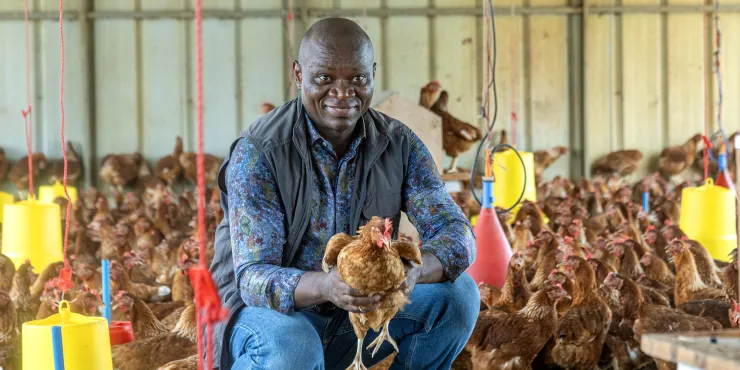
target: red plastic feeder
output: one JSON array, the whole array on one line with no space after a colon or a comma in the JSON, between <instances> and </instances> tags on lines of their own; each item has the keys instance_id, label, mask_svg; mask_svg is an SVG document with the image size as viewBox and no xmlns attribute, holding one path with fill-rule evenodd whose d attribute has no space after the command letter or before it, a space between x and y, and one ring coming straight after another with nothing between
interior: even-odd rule
<instances>
[{"instance_id":1,"label":"red plastic feeder","mask_svg":"<svg viewBox=\"0 0 740 370\"><path fill-rule=\"evenodd\" d=\"M131 342L135 339L131 322L127 321L112 321L109 327L110 338L110 342L111 346L123 344Z\"/></svg>"},{"instance_id":2,"label":"red plastic feeder","mask_svg":"<svg viewBox=\"0 0 740 370\"><path fill-rule=\"evenodd\" d=\"M509 261L512 255L511 247L501 226L494 207L493 188L493 182L491 178L483 179L482 207L476 224L473 230L476 237L476 258L473 264L467 269L467 273L479 284L484 282L500 288L504 285Z\"/></svg>"}]
</instances>

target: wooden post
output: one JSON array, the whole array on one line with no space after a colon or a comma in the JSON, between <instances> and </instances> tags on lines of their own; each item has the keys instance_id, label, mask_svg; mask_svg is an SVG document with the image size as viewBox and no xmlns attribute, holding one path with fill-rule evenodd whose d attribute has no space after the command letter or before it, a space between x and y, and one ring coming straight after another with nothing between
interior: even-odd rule
<instances>
[{"instance_id":1,"label":"wooden post","mask_svg":"<svg viewBox=\"0 0 740 370\"><path fill-rule=\"evenodd\" d=\"M734 172L735 189L738 189L738 186L740 186L740 166L737 165L740 164L740 150L736 150L735 153L735 174ZM740 228L740 217L737 215L740 210L740 197L735 193L736 199L736 213L735 211L737 227L736 233ZM734 147L738 148L737 144L740 144L740 135L735 137ZM740 273L738 279L738 293L740 298ZM740 258L738 258L738 261L733 261L733 263L740 264ZM738 247L740 250L740 238L738 238Z\"/></svg>"}]
</instances>

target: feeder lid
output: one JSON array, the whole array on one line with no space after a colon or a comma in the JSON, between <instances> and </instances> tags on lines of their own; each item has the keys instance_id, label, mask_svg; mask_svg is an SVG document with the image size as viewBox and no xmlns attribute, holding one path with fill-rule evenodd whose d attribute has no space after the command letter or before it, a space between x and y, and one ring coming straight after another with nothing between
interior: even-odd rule
<instances>
[{"instance_id":1,"label":"feeder lid","mask_svg":"<svg viewBox=\"0 0 740 370\"><path fill-rule=\"evenodd\" d=\"M86 325L97 324L106 319L98 317L90 317L70 312L69 302L63 299L59 304L59 313L41 320L30 321L23 324L25 326L69 326Z\"/></svg>"},{"instance_id":2,"label":"feeder lid","mask_svg":"<svg viewBox=\"0 0 740 370\"><path fill-rule=\"evenodd\" d=\"M58 181L53 184L54 185L42 186L39 189L39 201L45 203L53 203L55 199L59 197L66 198L66 195L64 191L64 186ZM72 203L76 202L77 198L77 193L76 188L69 186L67 188Z\"/></svg>"}]
</instances>

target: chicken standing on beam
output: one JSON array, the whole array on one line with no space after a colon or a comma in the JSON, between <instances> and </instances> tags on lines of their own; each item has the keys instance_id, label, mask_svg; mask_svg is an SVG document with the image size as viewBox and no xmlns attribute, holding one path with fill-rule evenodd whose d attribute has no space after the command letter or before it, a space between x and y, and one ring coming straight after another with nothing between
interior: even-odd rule
<instances>
[{"instance_id":1,"label":"chicken standing on beam","mask_svg":"<svg viewBox=\"0 0 740 370\"><path fill-rule=\"evenodd\" d=\"M398 290L406 278L403 258L415 266L420 266L422 262L421 252L417 246L408 242L391 240L392 224L389 218L374 217L358 232L359 236L355 237L342 233L336 234L329 240L322 263L323 270L328 273L332 267L336 266L340 277L351 287L370 297L380 294L385 297L376 310L365 313L348 313L357 339L357 353L348 370L367 370L362 361L363 342L367 331L371 328L376 332L382 327L380 334L367 348L373 347L373 357L386 340L398 351L397 343L389 335L389 322L403 306L409 302L404 292Z\"/></svg>"}]
</instances>

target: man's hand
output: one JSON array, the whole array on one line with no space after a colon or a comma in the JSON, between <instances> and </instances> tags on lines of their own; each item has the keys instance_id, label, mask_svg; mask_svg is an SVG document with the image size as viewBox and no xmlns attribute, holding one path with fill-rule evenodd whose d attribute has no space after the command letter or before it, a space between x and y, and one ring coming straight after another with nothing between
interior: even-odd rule
<instances>
[{"instance_id":1,"label":"man's hand","mask_svg":"<svg viewBox=\"0 0 740 370\"><path fill-rule=\"evenodd\" d=\"M404 282L400 285L399 290L403 292L408 298L413 291L421 275L421 267L417 267L413 266L408 262L404 261L405 274L406 278Z\"/></svg>"},{"instance_id":2,"label":"man's hand","mask_svg":"<svg viewBox=\"0 0 740 370\"><path fill-rule=\"evenodd\" d=\"M321 282L319 289L323 298L335 304L336 306L349 312L360 313L365 313L373 311L378 308L382 297L378 295L371 297L364 296L357 290L352 288L341 279L336 268L333 268L329 273L325 275Z\"/></svg>"}]
</instances>

